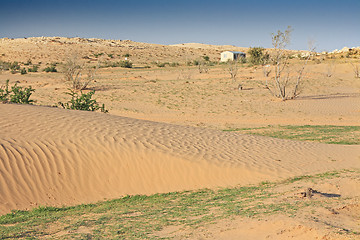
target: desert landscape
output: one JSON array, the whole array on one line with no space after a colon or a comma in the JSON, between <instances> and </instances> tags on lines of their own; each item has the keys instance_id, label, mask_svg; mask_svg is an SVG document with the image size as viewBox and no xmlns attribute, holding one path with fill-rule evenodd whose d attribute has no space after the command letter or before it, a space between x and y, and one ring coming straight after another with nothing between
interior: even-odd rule
<instances>
[{"instance_id":1,"label":"desert landscape","mask_svg":"<svg viewBox=\"0 0 360 240\"><path fill-rule=\"evenodd\" d=\"M108 40L93 38L33 37L29 38L0 38L0 96L4 98L0 104L0 219L0 239L105 239L360 239L360 75L360 48L345 48L331 52L284 50L288 65L293 72L284 75L296 78L301 71L301 80L297 94L286 100L272 94L277 65L270 61L259 64L251 62L251 48L193 43L166 45L142 43L128 40ZM75 104L69 99L81 96L93 97L95 102L88 101L86 105L99 104L95 112L70 109ZM246 53L246 59L239 61L220 62L220 54L225 51L238 51ZM12 89L14 96L28 87L31 102L15 102L6 89ZM277 48L258 50L273 57ZM292 85L287 85L287 91L292 92Z\"/></svg>"}]
</instances>

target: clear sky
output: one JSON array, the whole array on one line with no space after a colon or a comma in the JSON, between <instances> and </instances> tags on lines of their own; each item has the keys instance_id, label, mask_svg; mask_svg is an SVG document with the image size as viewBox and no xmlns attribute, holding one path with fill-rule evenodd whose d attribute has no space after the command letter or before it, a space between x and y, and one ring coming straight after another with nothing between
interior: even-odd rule
<instances>
[{"instance_id":1,"label":"clear sky","mask_svg":"<svg viewBox=\"0 0 360 240\"><path fill-rule=\"evenodd\" d=\"M0 37L16 38L46 36L54 36L114 39L129 39L134 41L163 44L173 44L191 42L214 44L226 44L244 47L252 47L256 46L271 47L271 33L285 29L289 24L294 29L290 49L307 49L308 40L316 41L316 51L340 49L345 46L349 47L360 46L360 0L254 0L250 1L234 0L135 0L42 0L0 0Z\"/></svg>"}]
</instances>

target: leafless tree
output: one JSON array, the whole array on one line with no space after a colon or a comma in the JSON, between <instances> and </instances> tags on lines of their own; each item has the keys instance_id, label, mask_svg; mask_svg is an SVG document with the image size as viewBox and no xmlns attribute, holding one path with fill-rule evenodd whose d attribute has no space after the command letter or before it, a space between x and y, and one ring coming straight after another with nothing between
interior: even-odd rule
<instances>
[{"instance_id":1,"label":"leafless tree","mask_svg":"<svg viewBox=\"0 0 360 240\"><path fill-rule=\"evenodd\" d=\"M314 50L312 46L309 47L310 49L308 53L303 59L303 63L300 68L296 71L293 66L290 66L289 59L286 48L289 44L292 30L290 26L283 32L279 30L276 34L272 34L272 44L274 48L274 52L271 58L274 69L274 74L272 84L269 84L267 80L265 87L270 91L270 93L274 96L283 100L283 101L296 98L300 93L300 86L302 82L305 68Z\"/></svg>"},{"instance_id":2,"label":"leafless tree","mask_svg":"<svg viewBox=\"0 0 360 240\"><path fill-rule=\"evenodd\" d=\"M328 63L326 69L326 76L328 77L332 77L334 73L335 69L335 65L333 61L332 61Z\"/></svg>"},{"instance_id":3,"label":"leafless tree","mask_svg":"<svg viewBox=\"0 0 360 240\"><path fill-rule=\"evenodd\" d=\"M67 58L66 64L65 62L64 67L64 71L65 81L70 83L71 84L71 88L75 90L82 90L86 88L89 84L95 80L96 72L99 66L98 64L95 68L85 67L85 65L79 61L77 54Z\"/></svg>"},{"instance_id":4,"label":"leafless tree","mask_svg":"<svg viewBox=\"0 0 360 240\"><path fill-rule=\"evenodd\" d=\"M231 78L234 81L232 82L236 82L236 78L238 71L238 65L236 60L231 61L230 59L228 62L228 70L230 74Z\"/></svg>"},{"instance_id":5,"label":"leafless tree","mask_svg":"<svg viewBox=\"0 0 360 240\"><path fill-rule=\"evenodd\" d=\"M351 62L350 63L352 66L354 72L355 78L360 78L360 64L356 64L355 62L355 64Z\"/></svg>"},{"instance_id":6,"label":"leafless tree","mask_svg":"<svg viewBox=\"0 0 360 240\"><path fill-rule=\"evenodd\" d=\"M271 72L271 67L270 69L271 65L266 65L264 66L263 67L263 71L264 77L268 77Z\"/></svg>"},{"instance_id":7,"label":"leafless tree","mask_svg":"<svg viewBox=\"0 0 360 240\"><path fill-rule=\"evenodd\" d=\"M208 73L209 69L209 67L207 63L203 61L199 61L198 67L199 71L199 73Z\"/></svg>"}]
</instances>

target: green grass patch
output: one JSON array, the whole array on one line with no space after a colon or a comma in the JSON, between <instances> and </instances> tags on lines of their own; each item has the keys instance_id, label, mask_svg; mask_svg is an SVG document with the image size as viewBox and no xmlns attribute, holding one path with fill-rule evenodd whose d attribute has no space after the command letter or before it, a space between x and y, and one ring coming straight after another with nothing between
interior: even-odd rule
<instances>
[{"instance_id":1,"label":"green grass patch","mask_svg":"<svg viewBox=\"0 0 360 240\"><path fill-rule=\"evenodd\" d=\"M321 173L313 176L302 176L275 183L264 182L254 186L227 188L221 188L216 190L206 189L195 191L174 192L162 194L126 196L122 198L93 204L80 205L68 207L39 207L29 211L13 211L12 213L0 216L0 239L15 238L25 239L46 238L67 239L71 238L90 239L148 239L155 238L153 234L168 226L190 227L195 228L227 218L236 216L249 217L261 217L271 214L279 213L294 216L301 209L309 206L309 204L316 205L323 204L317 201L307 202L302 200L290 201L281 201L277 200L283 193L273 192L272 188L300 181L316 180L341 177L346 171Z\"/></svg>"},{"instance_id":2,"label":"green grass patch","mask_svg":"<svg viewBox=\"0 0 360 240\"><path fill-rule=\"evenodd\" d=\"M246 134L265 136L276 138L284 139L288 139L301 141L305 141L318 142L330 144L337 144L356 145L360 144L360 126L344 126L322 125L315 125L293 126L282 126L268 125L270 126L255 128L244 128L228 129L223 131L237 131Z\"/></svg>"}]
</instances>

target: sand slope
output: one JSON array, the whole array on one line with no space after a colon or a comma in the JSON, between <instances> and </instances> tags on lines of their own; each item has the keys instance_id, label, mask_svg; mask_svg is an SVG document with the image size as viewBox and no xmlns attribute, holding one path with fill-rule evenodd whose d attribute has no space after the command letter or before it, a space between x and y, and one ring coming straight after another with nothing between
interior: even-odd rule
<instances>
[{"instance_id":1,"label":"sand slope","mask_svg":"<svg viewBox=\"0 0 360 240\"><path fill-rule=\"evenodd\" d=\"M360 167L360 146L329 145L291 141L244 135L233 132L226 132L145 121L99 113L76 111L45 107L4 104L0 104L0 214L6 213L13 209L26 209L39 205L63 205L85 203L111 198L119 197L126 194L147 194L180 190L254 183L265 180L273 180L298 175L315 173L329 170L356 167Z\"/></svg>"}]
</instances>

